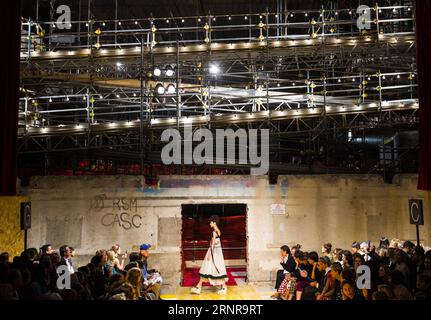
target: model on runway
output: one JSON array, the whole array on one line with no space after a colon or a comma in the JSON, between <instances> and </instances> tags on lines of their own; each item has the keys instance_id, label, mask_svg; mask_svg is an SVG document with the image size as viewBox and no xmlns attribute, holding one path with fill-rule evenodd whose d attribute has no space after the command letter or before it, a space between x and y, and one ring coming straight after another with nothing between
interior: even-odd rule
<instances>
[{"instance_id":1,"label":"model on runway","mask_svg":"<svg viewBox=\"0 0 431 320\"><path fill-rule=\"evenodd\" d=\"M199 272L200 276L200 281L195 287L191 289L191 293L196 294L201 294L202 284L205 282L209 282L213 286L220 286L222 287L218 290L218 294L225 295L227 292L227 288L226 283L228 279L224 259L221 244L221 232L218 226L219 222L219 216L212 216L210 219L210 226L213 230L210 245L210 247L207 252Z\"/></svg>"}]
</instances>

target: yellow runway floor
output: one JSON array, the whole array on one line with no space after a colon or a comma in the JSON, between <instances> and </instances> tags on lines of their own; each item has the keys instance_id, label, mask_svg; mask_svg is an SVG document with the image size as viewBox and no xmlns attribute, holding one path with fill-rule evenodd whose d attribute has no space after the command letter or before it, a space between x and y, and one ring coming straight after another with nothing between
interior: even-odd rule
<instances>
[{"instance_id":1,"label":"yellow runway floor","mask_svg":"<svg viewBox=\"0 0 431 320\"><path fill-rule=\"evenodd\" d=\"M194 295L190 293L190 288L178 287L175 291L175 293L167 294L162 294L161 298L165 300L268 300L273 292L268 288L258 288L249 284L244 286L238 286L228 287L227 295L223 296L217 294L217 289L213 287L203 287L202 291L200 295Z\"/></svg>"}]
</instances>

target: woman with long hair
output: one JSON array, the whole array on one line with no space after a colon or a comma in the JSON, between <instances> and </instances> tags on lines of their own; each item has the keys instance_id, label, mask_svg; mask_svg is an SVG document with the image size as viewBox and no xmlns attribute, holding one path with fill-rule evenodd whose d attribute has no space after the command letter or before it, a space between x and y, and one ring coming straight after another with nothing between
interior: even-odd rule
<instances>
[{"instance_id":1,"label":"woman with long hair","mask_svg":"<svg viewBox=\"0 0 431 320\"><path fill-rule=\"evenodd\" d=\"M221 232L218 226L219 224L219 216L212 216L210 219L210 226L213 230L212 233L212 237L210 243L210 247L207 252L199 272L200 276L200 281L195 287L191 289L191 293L196 294L201 294L202 284L205 282L209 282L213 286L221 286L221 289L218 290L218 294L223 295L227 294L227 288L226 283L228 279L224 259L221 244Z\"/></svg>"},{"instance_id":2,"label":"woman with long hair","mask_svg":"<svg viewBox=\"0 0 431 320\"><path fill-rule=\"evenodd\" d=\"M137 268L132 268L127 272L126 279L126 283L130 284L133 288L133 300L138 300L141 295L142 278L142 274L141 269Z\"/></svg>"}]
</instances>

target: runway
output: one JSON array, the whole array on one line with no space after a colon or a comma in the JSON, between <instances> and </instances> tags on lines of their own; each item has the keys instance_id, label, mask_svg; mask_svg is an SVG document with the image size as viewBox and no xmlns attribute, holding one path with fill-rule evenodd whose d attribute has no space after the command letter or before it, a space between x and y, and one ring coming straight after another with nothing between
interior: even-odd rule
<instances>
[{"instance_id":1,"label":"runway","mask_svg":"<svg viewBox=\"0 0 431 320\"><path fill-rule=\"evenodd\" d=\"M162 294L161 298L165 300L236 300L269 300L274 291L272 290L270 285L248 285L234 286L228 287L228 291L226 295L222 296L217 294L217 289L213 287L203 287L200 295L195 295L190 293L190 288L182 287L178 287L170 292L166 292L166 294Z\"/></svg>"}]
</instances>

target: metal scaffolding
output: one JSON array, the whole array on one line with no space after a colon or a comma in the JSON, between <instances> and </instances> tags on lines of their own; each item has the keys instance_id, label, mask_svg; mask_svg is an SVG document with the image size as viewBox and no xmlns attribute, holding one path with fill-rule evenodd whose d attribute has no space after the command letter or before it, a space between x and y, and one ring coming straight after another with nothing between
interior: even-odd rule
<instances>
[{"instance_id":1,"label":"metal scaffolding","mask_svg":"<svg viewBox=\"0 0 431 320\"><path fill-rule=\"evenodd\" d=\"M23 36L21 57L22 97L20 102L19 135L22 153L53 152L68 150L128 146L129 150L141 150L141 159L150 159L149 154L157 143L156 139L163 128L178 128L190 122L195 128L269 128L273 137L306 136L312 140L327 132L382 128L410 129L416 127L418 106L416 75L414 18L413 5L377 6L367 9L338 9L334 5L314 11L291 10L280 4L277 11L238 15L217 15L131 19L96 20L89 12L89 20L70 22L70 27L59 31L55 21L34 21L23 19Z\"/></svg>"}]
</instances>

